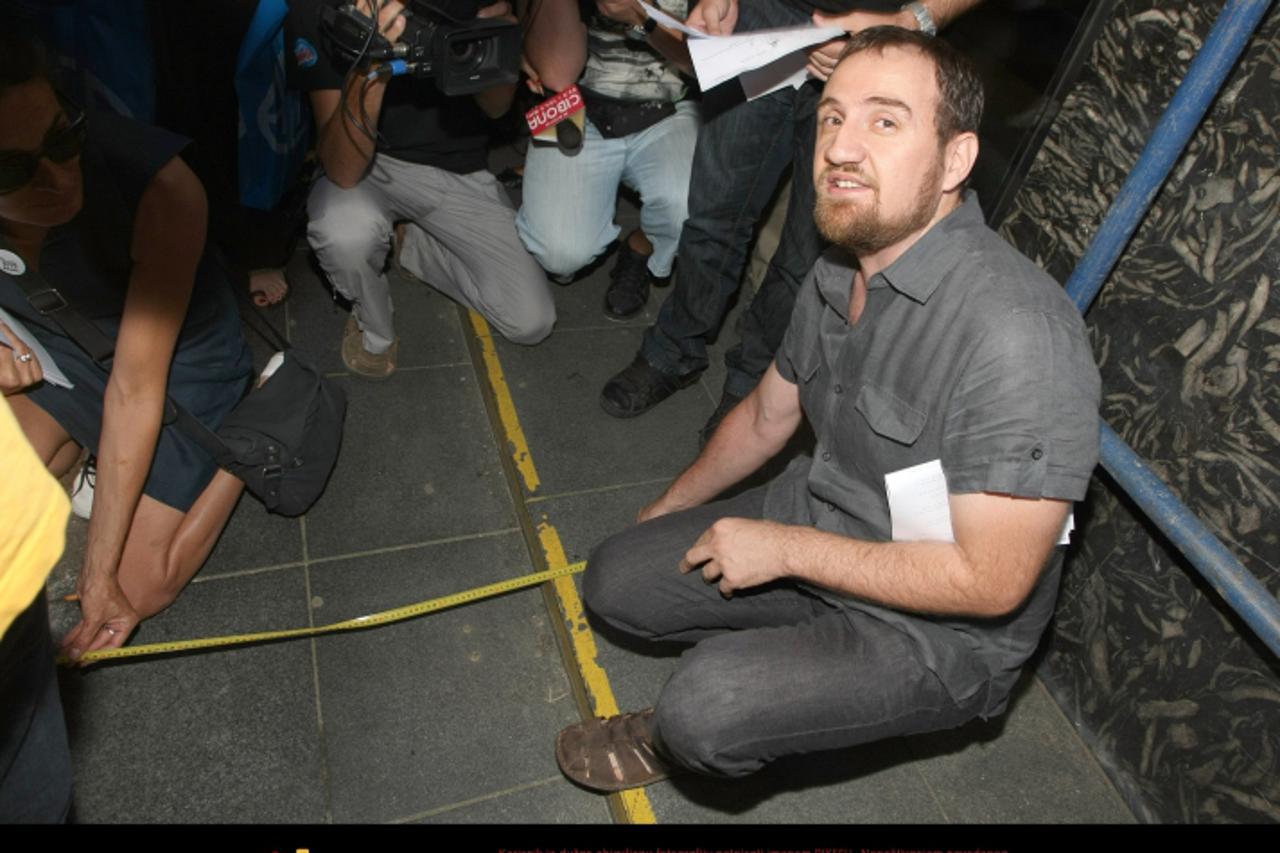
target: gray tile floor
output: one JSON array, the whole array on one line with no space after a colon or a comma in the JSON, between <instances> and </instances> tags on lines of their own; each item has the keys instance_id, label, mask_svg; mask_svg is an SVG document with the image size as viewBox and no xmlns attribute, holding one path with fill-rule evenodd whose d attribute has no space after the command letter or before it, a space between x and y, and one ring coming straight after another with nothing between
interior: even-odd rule
<instances>
[{"instance_id":1,"label":"gray tile floor","mask_svg":"<svg viewBox=\"0 0 1280 853\"><path fill-rule=\"evenodd\" d=\"M696 431L714 407L723 373L719 368L648 415L624 422L606 417L595 400L605 378L628 362L666 292L656 290L642 319L618 325L600 312L609 264L555 293L561 320L552 339L533 349L498 342L496 348L542 484L536 491L510 486L502 465L507 438L496 434L481 392L489 374L469 354L469 327L449 301L422 284L394 276L402 369L384 384L344 376L336 348L346 315L329 298L302 248L291 263L292 298L272 315L345 386L351 403L343 452L327 493L305 518L271 517L246 496L206 568L172 608L142 626L135 643L321 624L459 591L539 569L520 527L522 516L555 527L570 562L583 559L598 540L625 525L696 452ZM569 668L563 663L552 613L537 590L527 590L380 629L225 651L108 665L60 674L75 764L76 816L81 822L238 822L609 823L608 802L561 779L552 756L553 735L578 717ZM781 763L747 781L733 784L685 778L647 790L658 823L831 823L1132 822L1132 816L1040 682L1028 677L1004 721ZM622 708L647 705L676 663L676 655L638 655L598 637L599 661ZM72 588L85 525L75 520L64 562L51 578L54 630L61 633L75 621L75 607L58 599ZM715 356L736 338L732 319Z\"/></svg>"}]
</instances>

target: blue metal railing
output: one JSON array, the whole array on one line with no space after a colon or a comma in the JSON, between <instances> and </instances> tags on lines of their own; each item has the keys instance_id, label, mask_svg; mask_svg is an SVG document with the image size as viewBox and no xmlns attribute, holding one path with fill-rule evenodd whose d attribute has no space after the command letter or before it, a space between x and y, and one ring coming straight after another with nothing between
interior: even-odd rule
<instances>
[{"instance_id":1,"label":"blue metal railing","mask_svg":"<svg viewBox=\"0 0 1280 853\"><path fill-rule=\"evenodd\" d=\"M1067 283L1067 292L1083 314L1094 300L1164 182L1269 8L1272 0L1229 0L1192 64L1089 247ZM1102 424L1101 463L1116 481L1263 641L1280 657L1280 603L1108 425Z\"/></svg>"}]
</instances>

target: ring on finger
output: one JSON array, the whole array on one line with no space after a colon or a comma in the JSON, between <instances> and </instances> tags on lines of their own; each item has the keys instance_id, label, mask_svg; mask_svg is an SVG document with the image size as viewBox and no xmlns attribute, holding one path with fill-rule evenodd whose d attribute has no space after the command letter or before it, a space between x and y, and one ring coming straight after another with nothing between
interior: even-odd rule
<instances>
[{"instance_id":1,"label":"ring on finger","mask_svg":"<svg viewBox=\"0 0 1280 853\"><path fill-rule=\"evenodd\" d=\"M17 362L23 363L27 363L32 361L33 357L31 353L28 352L26 353L15 354L15 358Z\"/></svg>"}]
</instances>

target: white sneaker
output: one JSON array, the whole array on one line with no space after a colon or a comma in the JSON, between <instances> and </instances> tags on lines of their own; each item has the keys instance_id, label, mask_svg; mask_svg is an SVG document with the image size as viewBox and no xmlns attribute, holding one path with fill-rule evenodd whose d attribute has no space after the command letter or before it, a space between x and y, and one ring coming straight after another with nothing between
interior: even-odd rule
<instances>
[{"instance_id":1,"label":"white sneaker","mask_svg":"<svg viewBox=\"0 0 1280 853\"><path fill-rule=\"evenodd\" d=\"M96 457L91 455L86 460L74 479L71 491L71 510L78 517L87 520L91 517L96 477Z\"/></svg>"}]
</instances>

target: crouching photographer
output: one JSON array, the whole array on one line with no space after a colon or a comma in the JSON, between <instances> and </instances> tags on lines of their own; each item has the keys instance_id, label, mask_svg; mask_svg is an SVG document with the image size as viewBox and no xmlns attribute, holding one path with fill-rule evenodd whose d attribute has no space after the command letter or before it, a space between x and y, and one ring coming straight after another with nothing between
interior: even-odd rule
<instances>
[{"instance_id":1,"label":"crouching photographer","mask_svg":"<svg viewBox=\"0 0 1280 853\"><path fill-rule=\"evenodd\" d=\"M397 222L406 224L397 257L401 268L482 315L508 340L533 345L549 335L556 316L544 273L524 249L515 231L515 211L499 182L485 169L490 120L504 114L512 104L519 67L518 49L506 60L508 37L500 26L467 26L467 22L512 21L510 4L457 0L448 3L311 0L292 0L286 27L289 78L293 86L309 93L317 128L317 153L325 175L316 182L308 202L308 239L333 287L354 304L341 344L344 364L357 376L384 380L396 369L398 341L392 318L392 297L384 270Z\"/></svg>"}]
</instances>

